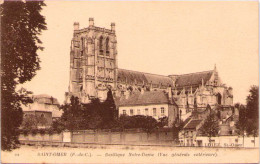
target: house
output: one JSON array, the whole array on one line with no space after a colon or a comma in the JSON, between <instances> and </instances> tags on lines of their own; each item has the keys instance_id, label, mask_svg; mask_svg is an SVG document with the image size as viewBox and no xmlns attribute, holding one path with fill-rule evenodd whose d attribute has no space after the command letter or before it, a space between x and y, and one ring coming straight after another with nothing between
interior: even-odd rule
<instances>
[{"instance_id":1,"label":"house","mask_svg":"<svg viewBox=\"0 0 260 164\"><path fill-rule=\"evenodd\" d=\"M168 118L168 126L171 127L174 121L179 118L179 111L178 107L175 103L171 96L171 93L167 93L162 91L147 91L141 90L141 92L129 92L131 91L126 92L125 96L122 96L118 103L118 112L119 116L122 115L130 115L128 116L140 115L151 116L157 120L161 118L166 117Z\"/></svg>"},{"instance_id":2,"label":"house","mask_svg":"<svg viewBox=\"0 0 260 164\"><path fill-rule=\"evenodd\" d=\"M184 127L182 131L180 131L179 136L180 145L183 146L195 146L196 144L196 139L199 128L203 125L204 121L199 119L190 119L190 120Z\"/></svg>"},{"instance_id":3,"label":"house","mask_svg":"<svg viewBox=\"0 0 260 164\"><path fill-rule=\"evenodd\" d=\"M33 95L32 98L33 102L26 105L22 105L22 109L24 114L23 116L24 120L23 124L24 126L25 121L30 119L33 120L38 128L46 128L51 126L53 120L55 120L61 117L62 113L62 112L59 108L59 103L57 99L45 94L40 94L42 95Z\"/></svg>"}]
</instances>

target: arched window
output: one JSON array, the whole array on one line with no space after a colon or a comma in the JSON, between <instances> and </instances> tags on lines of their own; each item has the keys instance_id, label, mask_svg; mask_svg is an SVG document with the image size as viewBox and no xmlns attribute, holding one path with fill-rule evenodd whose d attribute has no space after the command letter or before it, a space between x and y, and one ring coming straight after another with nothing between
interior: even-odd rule
<instances>
[{"instance_id":1,"label":"arched window","mask_svg":"<svg viewBox=\"0 0 260 164\"><path fill-rule=\"evenodd\" d=\"M102 56L103 50L103 37L101 36L99 40L99 47L100 53Z\"/></svg>"},{"instance_id":2,"label":"arched window","mask_svg":"<svg viewBox=\"0 0 260 164\"><path fill-rule=\"evenodd\" d=\"M220 93L219 92L216 96L217 98L217 102L220 106L221 105L221 101L222 97Z\"/></svg>"},{"instance_id":3,"label":"arched window","mask_svg":"<svg viewBox=\"0 0 260 164\"><path fill-rule=\"evenodd\" d=\"M109 53L109 38L107 38L106 41L106 53Z\"/></svg>"},{"instance_id":4,"label":"arched window","mask_svg":"<svg viewBox=\"0 0 260 164\"><path fill-rule=\"evenodd\" d=\"M84 44L84 38L81 38L81 52L80 50L81 56L83 56Z\"/></svg>"}]
</instances>

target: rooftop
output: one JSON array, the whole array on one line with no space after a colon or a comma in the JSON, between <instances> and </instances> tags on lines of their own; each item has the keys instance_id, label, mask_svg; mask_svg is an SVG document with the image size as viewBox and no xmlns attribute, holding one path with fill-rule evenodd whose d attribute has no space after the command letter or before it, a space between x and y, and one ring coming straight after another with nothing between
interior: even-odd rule
<instances>
[{"instance_id":1,"label":"rooftop","mask_svg":"<svg viewBox=\"0 0 260 164\"><path fill-rule=\"evenodd\" d=\"M154 74L141 72L129 70L122 69L118 69L118 80L119 82L123 82L131 84L137 83L138 84L154 84L161 85L159 84L166 86L172 85L173 83L170 77L167 76Z\"/></svg>"},{"instance_id":2,"label":"rooftop","mask_svg":"<svg viewBox=\"0 0 260 164\"><path fill-rule=\"evenodd\" d=\"M192 120L188 122L184 127L184 129L196 129L198 125L203 121L201 120Z\"/></svg>"},{"instance_id":3,"label":"rooftop","mask_svg":"<svg viewBox=\"0 0 260 164\"><path fill-rule=\"evenodd\" d=\"M59 105L59 103L57 99L53 97L46 94L42 94L38 95L35 95L32 97L34 102L36 102L42 104L46 104Z\"/></svg>"},{"instance_id":4,"label":"rooftop","mask_svg":"<svg viewBox=\"0 0 260 164\"><path fill-rule=\"evenodd\" d=\"M158 104L175 104L173 101L169 100L167 93L166 93L162 91L145 91L144 93L138 92L134 92L130 94L128 98L125 97L125 96L120 99L119 98L118 105L121 106L132 106L141 105Z\"/></svg>"},{"instance_id":5,"label":"rooftop","mask_svg":"<svg viewBox=\"0 0 260 164\"><path fill-rule=\"evenodd\" d=\"M177 88L188 86L195 85L200 85L202 82L202 78L204 82L207 82L211 77L214 71L215 70L210 70L212 71L207 71L194 73L179 75L177 75L177 79L175 84L177 85Z\"/></svg>"}]
</instances>

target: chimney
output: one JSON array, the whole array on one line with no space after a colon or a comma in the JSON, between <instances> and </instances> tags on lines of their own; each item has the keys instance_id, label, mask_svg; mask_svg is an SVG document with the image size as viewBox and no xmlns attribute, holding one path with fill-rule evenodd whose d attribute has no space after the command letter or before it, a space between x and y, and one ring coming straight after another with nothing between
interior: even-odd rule
<instances>
[{"instance_id":1,"label":"chimney","mask_svg":"<svg viewBox=\"0 0 260 164\"><path fill-rule=\"evenodd\" d=\"M112 22L111 25L111 31L115 31L115 23Z\"/></svg>"},{"instance_id":2,"label":"chimney","mask_svg":"<svg viewBox=\"0 0 260 164\"><path fill-rule=\"evenodd\" d=\"M79 22L74 22L74 30L79 30Z\"/></svg>"},{"instance_id":3,"label":"chimney","mask_svg":"<svg viewBox=\"0 0 260 164\"><path fill-rule=\"evenodd\" d=\"M89 26L94 26L94 18L89 18Z\"/></svg>"}]
</instances>

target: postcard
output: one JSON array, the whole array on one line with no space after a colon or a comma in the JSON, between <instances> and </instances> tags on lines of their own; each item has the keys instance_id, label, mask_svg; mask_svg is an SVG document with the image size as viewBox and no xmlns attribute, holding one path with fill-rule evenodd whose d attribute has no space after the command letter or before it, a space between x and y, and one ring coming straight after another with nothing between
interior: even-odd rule
<instances>
[{"instance_id":1,"label":"postcard","mask_svg":"<svg viewBox=\"0 0 260 164\"><path fill-rule=\"evenodd\" d=\"M36 1L1 1L1 156L1 163L259 163L259 48L258 23L259 25L258 1L48 1Z\"/></svg>"}]
</instances>

